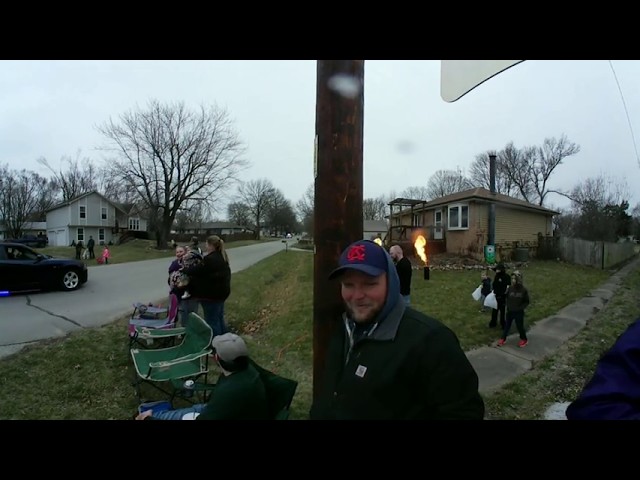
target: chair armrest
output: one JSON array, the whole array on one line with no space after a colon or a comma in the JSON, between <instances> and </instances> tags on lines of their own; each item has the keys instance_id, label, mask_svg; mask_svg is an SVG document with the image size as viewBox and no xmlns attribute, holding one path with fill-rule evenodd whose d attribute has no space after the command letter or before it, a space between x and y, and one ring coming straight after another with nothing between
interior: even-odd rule
<instances>
[{"instance_id":1,"label":"chair armrest","mask_svg":"<svg viewBox=\"0 0 640 480\"><path fill-rule=\"evenodd\" d=\"M136 332L139 338L166 338L170 337L177 336L184 334L186 330L184 327L168 328L156 328L140 327L136 327Z\"/></svg>"},{"instance_id":2,"label":"chair armrest","mask_svg":"<svg viewBox=\"0 0 640 480\"><path fill-rule=\"evenodd\" d=\"M149 368L157 368L168 367L182 363L189 362L196 360L204 356L208 355L213 351L210 349L205 349L200 352L183 356L170 361L149 362Z\"/></svg>"},{"instance_id":3,"label":"chair armrest","mask_svg":"<svg viewBox=\"0 0 640 480\"><path fill-rule=\"evenodd\" d=\"M138 302L133 304L134 309L140 309L140 307L147 307L144 309L146 314L151 314L155 315L164 314L168 313L169 309L169 307L157 307L151 306Z\"/></svg>"}]
</instances>

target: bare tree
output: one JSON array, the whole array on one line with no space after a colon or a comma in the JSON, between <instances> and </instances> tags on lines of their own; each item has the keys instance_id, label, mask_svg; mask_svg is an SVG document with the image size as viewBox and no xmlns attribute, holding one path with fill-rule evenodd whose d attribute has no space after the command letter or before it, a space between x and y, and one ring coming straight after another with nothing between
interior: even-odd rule
<instances>
[{"instance_id":1,"label":"bare tree","mask_svg":"<svg viewBox=\"0 0 640 480\"><path fill-rule=\"evenodd\" d=\"M9 170L7 166L0 166L0 216L5 226L9 237L18 238L22 236L24 225L37 210L42 191L47 185L47 179L27 170L15 171Z\"/></svg>"},{"instance_id":2,"label":"bare tree","mask_svg":"<svg viewBox=\"0 0 640 480\"><path fill-rule=\"evenodd\" d=\"M507 173L503 163L505 158L508 154L505 150L499 153L493 150L490 150L486 152L478 155L472 163L469 170L469 180L473 186L480 187L490 190L490 155L496 155L496 163L495 182L496 192L504 195L513 196L517 196L517 188Z\"/></svg>"},{"instance_id":3,"label":"bare tree","mask_svg":"<svg viewBox=\"0 0 640 480\"><path fill-rule=\"evenodd\" d=\"M430 178L427 185L428 198L433 199L459 192L472 188L472 185L469 179L465 177L461 170L454 171L452 170L437 170Z\"/></svg>"},{"instance_id":4,"label":"bare tree","mask_svg":"<svg viewBox=\"0 0 640 480\"><path fill-rule=\"evenodd\" d=\"M105 160L104 164L100 166L96 169L96 176L97 190L107 196L111 200L123 204L135 204L142 203L136 190L132 184L122 181L120 173L112 166L119 164L116 160Z\"/></svg>"},{"instance_id":5,"label":"bare tree","mask_svg":"<svg viewBox=\"0 0 640 480\"><path fill-rule=\"evenodd\" d=\"M276 234L289 233L295 229L297 222L293 209L289 200L285 198L281 190L275 188L270 201L267 207L266 216L267 222L270 227Z\"/></svg>"},{"instance_id":6,"label":"bare tree","mask_svg":"<svg viewBox=\"0 0 640 480\"><path fill-rule=\"evenodd\" d=\"M314 184L312 183L307 188L301 199L297 202L296 207L298 218L305 232L312 236L313 236L314 210Z\"/></svg>"},{"instance_id":7,"label":"bare tree","mask_svg":"<svg viewBox=\"0 0 640 480\"><path fill-rule=\"evenodd\" d=\"M630 195L628 185L624 179L617 180L606 174L600 174L599 176L588 178L582 182L574 186L570 194L558 192L571 200L574 209L578 209L587 203L592 202L600 208L602 208L607 205L615 205L627 200Z\"/></svg>"},{"instance_id":8,"label":"bare tree","mask_svg":"<svg viewBox=\"0 0 640 480\"><path fill-rule=\"evenodd\" d=\"M530 172L532 180L532 184L537 197L538 205L542 206L546 196L550 191L547 183L553 172L562 162L566 158L580 153L580 147L576 144L568 141L567 137L563 134L559 140L553 138L545 139L543 146L538 148L535 162L531 164Z\"/></svg>"},{"instance_id":9,"label":"bare tree","mask_svg":"<svg viewBox=\"0 0 640 480\"><path fill-rule=\"evenodd\" d=\"M228 211L227 216L229 220L237 225L245 227L251 225L251 213L249 208L246 204L239 202L233 202L228 205L227 210Z\"/></svg>"},{"instance_id":10,"label":"bare tree","mask_svg":"<svg viewBox=\"0 0 640 480\"><path fill-rule=\"evenodd\" d=\"M363 200L363 220L384 220L387 208L387 203L382 195L375 198L367 198Z\"/></svg>"},{"instance_id":11,"label":"bare tree","mask_svg":"<svg viewBox=\"0 0 640 480\"><path fill-rule=\"evenodd\" d=\"M46 212L57 203L59 198L58 195L59 192L55 181L51 179L44 179L37 191L36 194L37 195L35 209L33 213L32 212L33 221L39 221L43 222L46 221Z\"/></svg>"},{"instance_id":12,"label":"bare tree","mask_svg":"<svg viewBox=\"0 0 640 480\"><path fill-rule=\"evenodd\" d=\"M107 138L108 143L103 149L117 153L119 159L111 166L119 179L136 192L137 198L145 207L149 215L149 227L155 231L158 248L164 248L176 216L186 202L202 202L210 210L215 209L214 204L237 179L237 174L249 163L242 158L245 149L240 141L227 111L215 106L208 107L202 106L196 111L189 111L184 103L162 104L156 100L151 100L146 110L138 108L120 116L119 121L110 120L97 129Z\"/></svg>"},{"instance_id":13,"label":"bare tree","mask_svg":"<svg viewBox=\"0 0 640 480\"><path fill-rule=\"evenodd\" d=\"M589 178L578 184L568 193L557 192L572 200L572 211L564 214L559 224L562 228L561 233L589 240L598 240L615 241L618 236L627 235L632 227L632 218L625 212L628 208L629 188L624 180L617 181L601 173L598 177Z\"/></svg>"},{"instance_id":14,"label":"bare tree","mask_svg":"<svg viewBox=\"0 0 640 480\"><path fill-rule=\"evenodd\" d=\"M515 196L519 197L532 204L533 194L532 196L533 188L532 184L533 180L531 173L532 169L531 165L535 162L536 147L530 147L520 150L514 146L513 141L506 145L504 149L498 153L498 162L501 167L501 172L507 178L511 189Z\"/></svg>"},{"instance_id":15,"label":"bare tree","mask_svg":"<svg viewBox=\"0 0 640 480\"><path fill-rule=\"evenodd\" d=\"M429 194L427 186L413 186L407 188L399 195L403 198L418 200L429 200Z\"/></svg>"},{"instance_id":16,"label":"bare tree","mask_svg":"<svg viewBox=\"0 0 640 480\"><path fill-rule=\"evenodd\" d=\"M523 200L542 206L548 193L557 192L549 189L548 182L554 170L568 157L579 153L580 147L576 144L568 141L567 137L563 134L559 140L552 138L545 139L541 147L527 147L523 149L517 149L511 141L500 154L500 160L508 176L518 190Z\"/></svg>"},{"instance_id":17,"label":"bare tree","mask_svg":"<svg viewBox=\"0 0 640 480\"><path fill-rule=\"evenodd\" d=\"M81 151L78 149L75 160L67 156L61 157L60 164L66 164L66 170L62 165L58 171L53 168L45 157L38 158L37 162L49 169L53 175L53 180L62 194L62 201L67 201L83 194L97 189L97 180L98 172L91 159L87 157L81 158Z\"/></svg>"},{"instance_id":18,"label":"bare tree","mask_svg":"<svg viewBox=\"0 0 640 480\"><path fill-rule=\"evenodd\" d=\"M256 239L260 239L260 231L269 206L272 200L275 190L271 182L267 179L260 179L247 182L241 184L238 190L238 199L247 206L254 222Z\"/></svg>"}]
</instances>

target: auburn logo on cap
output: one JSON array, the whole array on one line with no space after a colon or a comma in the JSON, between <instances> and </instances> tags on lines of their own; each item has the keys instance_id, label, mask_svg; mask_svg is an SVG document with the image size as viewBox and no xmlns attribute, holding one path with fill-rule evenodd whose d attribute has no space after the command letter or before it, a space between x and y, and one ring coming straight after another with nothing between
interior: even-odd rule
<instances>
[{"instance_id":1,"label":"auburn logo on cap","mask_svg":"<svg viewBox=\"0 0 640 480\"><path fill-rule=\"evenodd\" d=\"M348 252L346 257L349 262L361 261L365 261L365 245L356 245L350 248Z\"/></svg>"}]
</instances>

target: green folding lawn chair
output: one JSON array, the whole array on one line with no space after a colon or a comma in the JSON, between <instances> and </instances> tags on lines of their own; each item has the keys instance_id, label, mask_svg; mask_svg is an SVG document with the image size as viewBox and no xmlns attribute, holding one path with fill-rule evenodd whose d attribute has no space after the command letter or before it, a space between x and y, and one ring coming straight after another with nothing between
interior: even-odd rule
<instances>
[{"instance_id":1,"label":"green folding lawn chair","mask_svg":"<svg viewBox=\"0 0 640 480\"><path fill-rule=\"evenodd\" d=\"M212 353L211 344L213 333L209 325L197 313L190 313L180 344L168 348L148 349L132 348L130 351L135 371L134 387L139 400L142 400L141 385L147 384L164 393L168 396L171 402L182 393L180 388L176 388L176 385L182 385L184 381L189 379L206 384L209 368L208 355Z\"/></svg>"},{"instance_id":2,"label":"green folding lawn chair","mask_svg":"<svg viewBox=\"0 0 640 480\"><path fill-rule=\"evenodd\" d=\"M268 408L271 417L276 420L287 420L289 416L290 407L297 388L298 382L278 375L261 367L252 361L253 365L258 371L265 387L269 404Z\"/></svg>"},{"instance_id":3,"label":"green folding lawn chair","mask_svg":"<svg viewBox=\"0 0 640 480\"><path fill-rule=\"evenodd\" d=\"M168 307L154 307L139 303L134 304L134 311L129 321L128 328L128 348L157 348L174 346L179 336L184 333L185 328L177 326L179 300L175 294L170 294Z\"/></svg>"},{"instance_id":4,"label":"green folding lawn chair","mask_svg":"<svg viewBox=\"0 0 640 480\"><path fill-rule=\"evenodd\" d=\"M264 383L267 397L269 418L276 420L285 420L289 419L290 407L298 385L298 382L278 375L260 366L254 360L249 359L250 363L258 372L263 383ZM194 386L195 391L206 392L205 397L206 398L215 392L215 384L198 383ZM178 383L175 388L179 388Z\"/></svg>"}]
</instances>

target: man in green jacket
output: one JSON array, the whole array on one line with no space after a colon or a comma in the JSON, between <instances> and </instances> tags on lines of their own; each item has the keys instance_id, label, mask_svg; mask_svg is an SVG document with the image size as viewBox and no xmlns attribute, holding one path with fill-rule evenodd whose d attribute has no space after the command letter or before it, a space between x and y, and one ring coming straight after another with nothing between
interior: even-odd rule
<instances>
[{"instance_id":1,"label":"man in green jacket","mask_svg":"<svg viewBox=\"0 0 640 480\"><path fill-rule=\"evenodd\" d=\"M150 410L141 413L135 418L139 420L180 420L185 418L200 420L269 420L267 394L259 373L250 362L247 348L243 339L232 332L214 337L212 344L215 351L214 357L223 372L207 404L197 404L191 407L154 413Z\"/></svg>"},{"instance_id":2,"label":"man in green jacket","mask_svg":"<svg viewBox=\"0 0 640 480\"><path fill-rule=\"evenodd\" d=\"M484 402L478 391L478 376L460 346L456 335L442 323L405 305L400 294L399 279L391 257L382 247L371 241L363 240L349 245L341 255L338 268L331 273L330 279L339 278L346 310L339 325L335 327L327 352L323 380L310 412L310 419L419 419L432 420L449 419L482 420L484 416Z\"/></svg>"}]
</instances>

